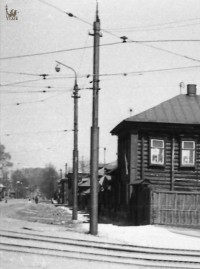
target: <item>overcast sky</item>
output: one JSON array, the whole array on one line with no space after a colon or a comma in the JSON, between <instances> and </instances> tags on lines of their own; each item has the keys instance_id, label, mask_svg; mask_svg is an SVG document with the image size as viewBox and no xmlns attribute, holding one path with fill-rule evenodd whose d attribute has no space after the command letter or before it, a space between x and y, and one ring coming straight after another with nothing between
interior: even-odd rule
<instances>
[{"instance_id":1,"label":"overcast sky","mask_svg":"<svg viewBox=\"0 0 200 269\"><path fill-rule=\"evenodd\" d=\"M55 70L56 60L60 61L74 68L78 75L78 83L80 88L79 111L79 157L89 160L90 156L90 129L92 121L92 91L85 88L90 88L92 77L87 78L87 74L92 74L93 54L93 39L91 35L95 16L96 0L12 0L1 0L1 22L0 85L1 116L0 121L1 142L6 146L6 150L11 153L14 167L42 167L51 162L58 169L64 169L65 162L71 166L73 145L73 100L71 96L74 83L73 72L63 66L58 74ZM130 108L134 115L177 95L180 94L180 81L186 85L190 83L200 85L200 51L199 47L200 39L200 0L194 0L125 0L99 0L99 14L101 22L102 34L100 42L105 45L100 47L100 83L99 116L100 138L100 162L104 160L104 148L106 148L106 162L116 161L117 145L117 138L110 135L110 131L121 121L131 115ZM17 10L18 20L7 20L5 8L7 4L9 13L11 9ZM129 42L122 44L120 36L127 36ZM44 81L39 74L49 74ZM75 17L69 17L65 12L72 13ZM183 88L181 93L185 94L187 88ZM144 43L131 41L150 41Z\"/></svg>"}]
</instances>

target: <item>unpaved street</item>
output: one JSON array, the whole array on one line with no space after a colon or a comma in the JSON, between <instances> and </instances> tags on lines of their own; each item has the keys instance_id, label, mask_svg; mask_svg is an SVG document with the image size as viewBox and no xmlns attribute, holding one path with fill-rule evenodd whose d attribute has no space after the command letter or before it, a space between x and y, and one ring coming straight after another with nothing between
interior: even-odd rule
<instances>
[{"instance_id":1,"label":"unpaved street","mask_svg":"<svg viewBox=\"0 0 200 269\"><path fill-rule=\"evenodd\" d=\"M145 226L140 228L139 236L140 240L137 244L137 237L135 232L138 228L131 227L132 235L134 235L132 243L126 243L121 239L116 236L111 238L103 236L93 236L88 233L88 226L82 223L87 221L87 215L79 214L79 221L74 223L71 219L71 212L68 208L56 207L51 204L40 203L36 205L33 201L10 199L6 204L4 200L0 204L1 219L0 220L0 269L37 268L50 269L73 268L94 269L143 268L184 268L195 269L200 268L200 251L198 247L199 239L194 237L178 235L167 232L165 237L166 241L171 242L170 247L161 247L163 240L156 238L149 233L148 236L143 237L141 230L146 230ZM187 247L174 249L176 238L180 239L179 245L184 243L186 238L190 239L190 246L188 240ZM160 231L160 227L148 227L148 231ZM148 242L153 243L154 247L148 246ZM165 236L165 230L162 230L163 236ZM128 228L123 227L123 232Z\"/></svg>"},{"instance_id":2,"label":"unpaved street","mask_svg":"<svg viewBox=\"0 0 200 269\"><path fill-rule=\"evenodd\" d=\"M122 264L107 262L103 259L94 260L91 256L88 261L86 253L81 255L81 250L80 246L70 247L66 255L60 255L59 250L63 250L63 247L55 242L51 243L47 241L48 236L54 236L59 238L63 238L67 237L73 239L80 240L80 234L78 233L78 224L72 223L71 216L65 212L64 219L62 215L64 214L61 209L55 208L51 205L46 205L30 203L26 200L18 200L14 199L7 202L9 203L1 202L0 205L0 210L1 216L0 225L1 235L7 235L11 238L0 236L0 243L4 244L0 250L0 265L1 269L15 269L28 268L41 269L86 268L112 268L110 269L121 268ZM32 237L37 235L40 238L45 235L46 237L44 242L38 241ZM82 240L86 239L93 240L93 236L83 234L81 237ZM133 268L127 264L125 268ZM13 235L18 236L18 238L13 238ZM27 241L22 239L28 239L28 248L27 245ZM69 232L72 229L77 232ZM45 223L54 223L54 225L50 224ZM61 225L55 225L55 223L59 224ZM140 268L138 265L136 268Z\"/></svg>"}]
</instances>

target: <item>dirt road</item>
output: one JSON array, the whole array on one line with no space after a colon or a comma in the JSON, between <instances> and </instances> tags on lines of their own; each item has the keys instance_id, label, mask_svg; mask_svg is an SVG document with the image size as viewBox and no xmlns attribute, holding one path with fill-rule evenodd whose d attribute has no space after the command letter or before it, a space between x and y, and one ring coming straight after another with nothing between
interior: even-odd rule
<instances>
[{"instance_id":1,"label":"dirt road","mask_svg":"<svg viewBox=\"0 0 200 269\"><path fill-rule=\"evenodd\" d=\"M26 200L17 200L13 199L8 201L8 203L0 202L0 212L1 216L0 223L0 269L7 269L31 268L56 269L66 268L83 269L104 269L153 268L187 268L191 269L200 268L200 250L188 250L156 248L124 244L117 241L95 236L89 235L87 231L83 232L82 225L82 221L75 223L71 220L71 213L68 209L62 208L57 208L50 204L37 204L31 203Z\"/></svg>"}]
</instances>

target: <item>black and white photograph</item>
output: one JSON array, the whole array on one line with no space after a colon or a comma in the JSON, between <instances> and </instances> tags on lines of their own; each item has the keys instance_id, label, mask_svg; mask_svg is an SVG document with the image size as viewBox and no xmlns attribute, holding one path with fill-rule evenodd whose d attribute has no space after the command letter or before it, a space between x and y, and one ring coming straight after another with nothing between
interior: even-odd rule
<instances>
[{"instance_id":1,"label":"black and white photograph","mask_svg":"<svg viewBox=\"0 0 200 269\"><path fill-rule=\"evenodd\" d=\"M200 269L200 0L34 0L0 0L0 269L159 269Z\"/></svg>"}]
</instances>

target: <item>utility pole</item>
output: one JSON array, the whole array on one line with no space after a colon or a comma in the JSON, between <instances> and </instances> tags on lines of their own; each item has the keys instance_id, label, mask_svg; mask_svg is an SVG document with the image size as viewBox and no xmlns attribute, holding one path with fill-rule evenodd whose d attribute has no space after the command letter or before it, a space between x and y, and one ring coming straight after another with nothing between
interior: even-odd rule
<instances>
[{"instance_id":1,"label":"utility pole","mask_svg":"<svg viewBox=\"0 0 200 269\"><path fill-rule=\"evenodd\" d=\"M98 115L98 106L99 102L98 98L99 88L99 53L100 35L101 37L100 30L100 20L98 14L98 5L97 3L96 14L96 18L93 26L94 34L90 34L94 36L94 40L93 63L93 101L92 116L91 139L91 166L90 170L91 194L91 201L90 224L90 233L93 235L97 235L98 231L98 175L99 153L99 138Z\"/></svg>"},{"instance_id":2,"label":"utility pole","mask_svg":"<svg viewBox=\"0 0 200 269\"><path fill-rule=\"evenodd\" d=\"M78 180L78 97L79 99L78 93L78 89L77 80L75 80L74 90L72 98L74 98L74 141L73 160L73 205L72 220L77 220L78 202L77 196Z\"/></svg>"},{"instance_id":3,"label":"utility pole","mask_svg":"<svg viewBox=\"0 0 200 269\"><path fill-rule=\"evenodd\" d=\"M58 73L60 70L60 69L59 65L66 66L64 67L68 68L74 72L75 78L74 85L74 89L73 93L72 98L74 98L74 140L73 159L73 189L72 187L73 193L73 203L72 220L77 220L78 216L77 217L78 205L77 193L78 183L78 97L79 99L78 92L79 90L77 82L77 74L75 70L71 67L58 61L55 61L59 64L55 68Z\"/></svg>"},{"instance_id":4,"label":"utility pole","mask_svg":"<svg viewBox=\"0 0 200 269\"><path fill-rule=\"evenodd\" d=\"M105 171L106 159L106 148L104 146L104 169Z\"/></svg>"},{"instance_id":5,"label":"utility pole","mask_svg":"<svg viewBox=\"0 0 200 269\"><path fill-rule=\"evenodd\" d=\"M62 169L60 169L60 179L62 179Z\"/></svg>"}]
</instances>

